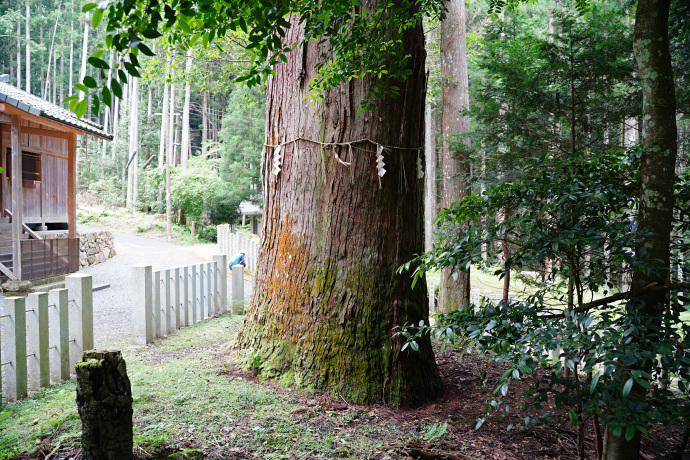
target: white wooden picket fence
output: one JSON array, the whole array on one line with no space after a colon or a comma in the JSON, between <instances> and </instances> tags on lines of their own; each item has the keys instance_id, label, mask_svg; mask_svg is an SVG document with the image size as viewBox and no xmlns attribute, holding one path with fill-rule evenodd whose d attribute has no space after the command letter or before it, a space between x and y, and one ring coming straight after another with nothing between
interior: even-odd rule
<instances>
[{"instance_id":1,"label":"white wooden picket fence","mask_svg":"<svg viewBox=\"0 0 690 460\"><path fill-rule=\"evenodd\" d=\"M246 261L248 270L255 272L258 264L259 246L257 242L248 240L243 233L232 233L231 228L229 224L225 224L217 226L217 233L218 249L219 253L227 255L228 260L232 260L243 248L246 252Z\"/></svg>"},{"instance_id":2,"label":"white wooden picket fence","mask_svg":"<svg viewBox=\"0 0 690 460\"><path fill-rule=\"evenodd\" d=\"M32 293L25 297L8 297L3 299L0 334L0 386L2 390L2 401L11 402L26 397L29 391L49 386L51 381L69 379L75 364L81 357L83 350L93 349L93 292L91 275L78 273L64 277L66 288L52 290L46 293Z\"/></svg>"},{"instance_id":3,"label":"white wooden picket fence","mask_svg":"<svg viewBox=\"0 0 690 460\"><path fill-rule=\"evenodd\" d=\"M228 264L226 255L213 255L213 262L175 268L153 271L151 265L142 264L133 266L133 289L134 295L132 308L133 318L132 340L135 345L144 345L183 327L194 324L205 319L227 311L227 286Z\"/></svg>"}]
</instances>

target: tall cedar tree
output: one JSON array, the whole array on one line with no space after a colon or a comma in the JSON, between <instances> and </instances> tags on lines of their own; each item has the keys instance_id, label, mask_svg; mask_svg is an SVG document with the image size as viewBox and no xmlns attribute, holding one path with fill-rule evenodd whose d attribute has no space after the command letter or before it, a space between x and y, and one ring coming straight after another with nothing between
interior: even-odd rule
<instances>
[{"instance_id":1,"label":"tall cedar tree","mask_svg":"<svg viewBox=\"0 0 690 460\"><path fill-rule=\"evenodd\" d=\"M402 351L400 340L393 335L395 325L428 320L427 292L423 286L413 290L408 277L396 273L396 268L423 250L423 181L417 178L416 163L423 160L424 66L425 54L421 17L423 13L439 14L439 3L404 0L344 4L339 1L289 2L266 6L243 0L224 3L202 0L163 5L142 0L132 0L107 6L109 41L119 52L150 54L150 48L138 37L156 38L165 25L173 26L167 39L185 49L193 37L207 43L231 30L247 30L250 49L263 58L254 60L252 72L239 78L253 85L267 78L266 146L263 160L264 224L256 290L236 344L256 352L264 375L280 375L286 382L331 391L355 403L384 402L395 405L416 406L440 394L440 380L428 338L421 343L420 352ZM377 175L376 157L378 146L385 146L385 176ZM95 55L89 62L104 69L108 64ZM99 14L95 3L85 7ZM317 95L310 105L304 96ZM129 57L136 73L137 62ZM274 159L281 165L275 173ZM99 88L104 96L109 88Z\"/></svg>"}]
</instances>

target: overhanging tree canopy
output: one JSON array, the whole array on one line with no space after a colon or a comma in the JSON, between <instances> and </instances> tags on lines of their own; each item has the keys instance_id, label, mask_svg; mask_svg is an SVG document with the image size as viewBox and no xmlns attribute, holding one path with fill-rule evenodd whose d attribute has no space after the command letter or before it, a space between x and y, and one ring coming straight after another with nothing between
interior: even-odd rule
<instances>
[{"instance_id":1,"label":"overhanging tree canopy","mask_svg":"<svg viewBox=\"0 0 690 460\"><path fill-rule=\"evenodd\" d=\"M92 11L95 25L106 15L108 20L106 46L114 48L122 55L113 77L93 100L97 111L101 98L108 104L130 75L138 75L138 54L152 54L144 41L165 35L168 41L184 49L200 44L209 45L229 32L246 34L249 69L237 79L252 85L267 80L267 126L262 175L265 213L261 259L254 298L237 344L252 351L263 372L297 385L328 390L354 402L417 405L439 394L440 383L429 341L421 343L421 354L403 350L392 332L395 325L428 319L426 288L411 289L409 278L396 274L396 268L422 250L422 183L416 164L423 163L422 122L425 89L424 48L421 16L440 13L441 1L342 2L336 0L281 3L201 0L187 1L127 0L116 3L87 4L83 9ZM109 67L99 50L88 60L105 74ZM85 80L81 90L97 89L96 80ZM86 104L70 101L79 114L86 112Z\"/></svg>"}]
</instances>

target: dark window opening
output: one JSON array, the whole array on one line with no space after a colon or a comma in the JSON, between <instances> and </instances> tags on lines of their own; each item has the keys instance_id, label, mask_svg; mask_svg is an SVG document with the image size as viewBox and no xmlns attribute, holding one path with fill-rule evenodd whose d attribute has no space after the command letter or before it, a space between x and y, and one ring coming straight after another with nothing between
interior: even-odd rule
<instances>
[{"instance_id":1,"label":"dark window opening","mask_svg":"<svg viewBox=\"0 0 690 460\"><path fill-rule=\"evenodd\" d=\"M24 181L39 182L41 181L41 155L31 152L22 151L22 178ZM6 158L5 177L11 181L12 177L11 167L12 163L12 159L11 148L6 148Z\"/></svg>"}]
</instances>

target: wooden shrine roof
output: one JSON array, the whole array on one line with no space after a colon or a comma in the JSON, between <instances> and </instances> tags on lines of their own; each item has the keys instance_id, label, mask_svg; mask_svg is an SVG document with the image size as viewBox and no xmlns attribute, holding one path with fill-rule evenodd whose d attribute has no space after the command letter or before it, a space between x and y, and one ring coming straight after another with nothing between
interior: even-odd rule
<instances>
[{"instance_id":1,"label":"wooden shrine roof","mask_svg":"<svg viewBox=\"0 0 690 460\"><path fill-rule=\"evenodd\" d=\"M66 126L72 127L108 140L112 140L112 136L106 132L101 125L84 119L80 119L72 112L64 108L60 107L32 94L17 88L7 83L0 81L0 102L13 106L34 116L51 120Z\"/></svg>"}]
</instances>

